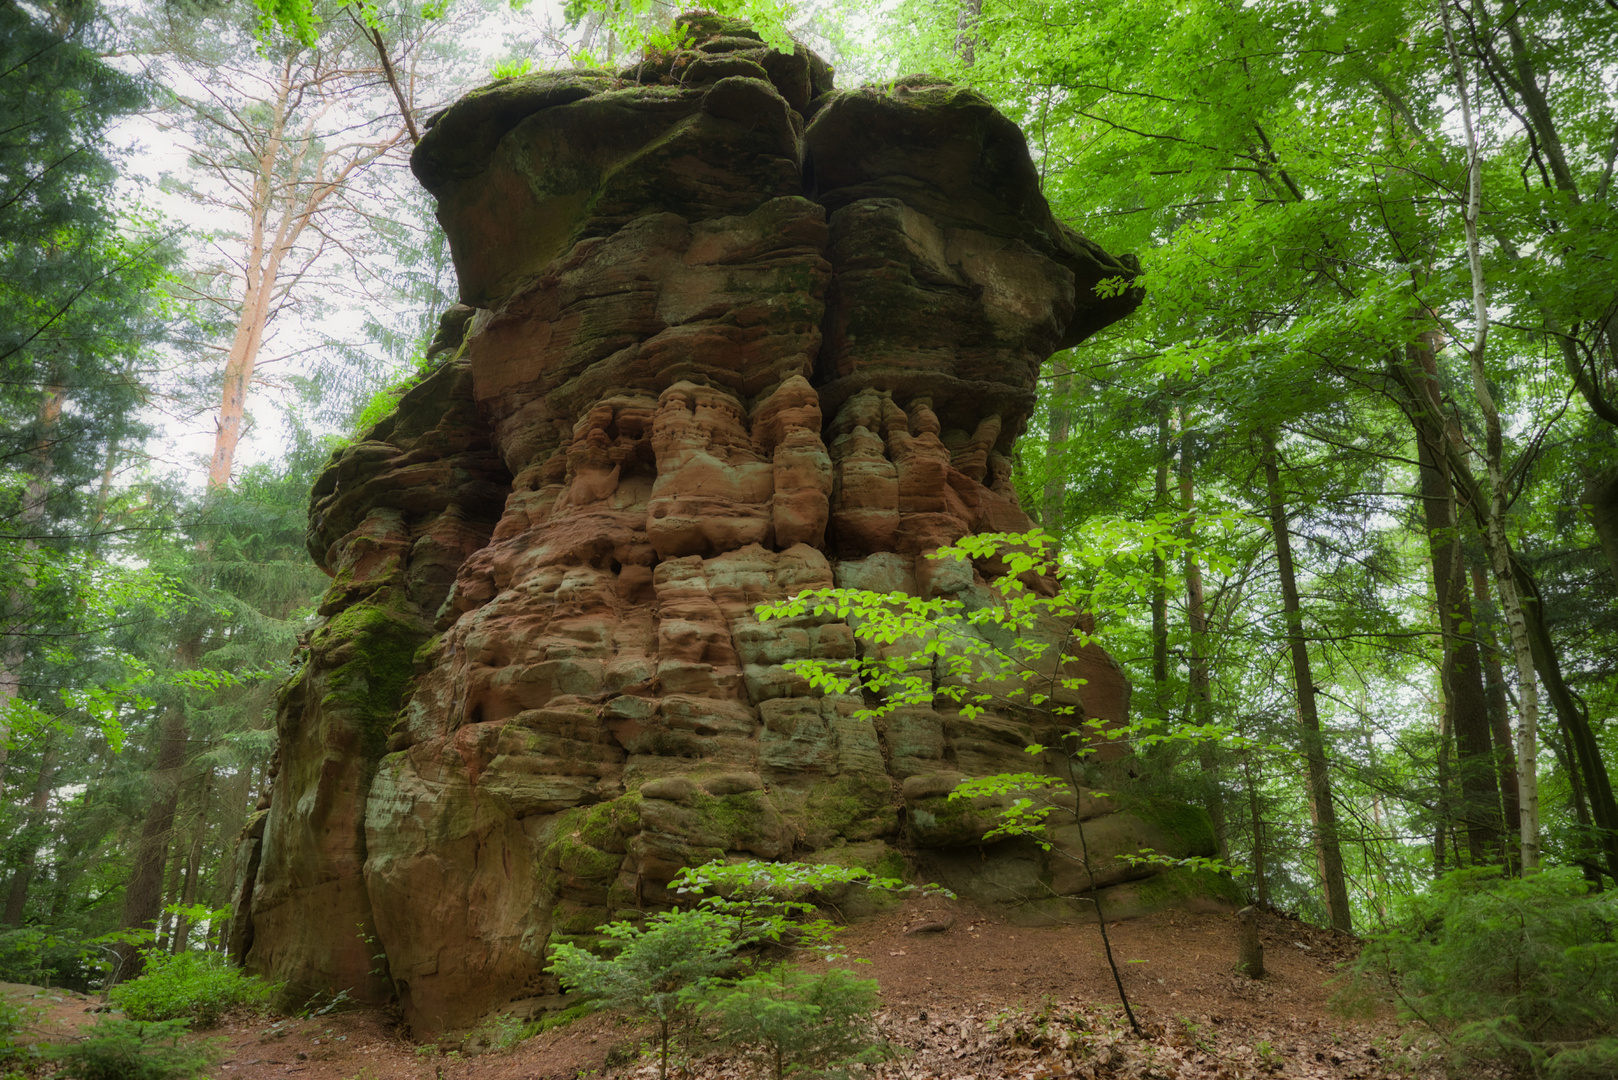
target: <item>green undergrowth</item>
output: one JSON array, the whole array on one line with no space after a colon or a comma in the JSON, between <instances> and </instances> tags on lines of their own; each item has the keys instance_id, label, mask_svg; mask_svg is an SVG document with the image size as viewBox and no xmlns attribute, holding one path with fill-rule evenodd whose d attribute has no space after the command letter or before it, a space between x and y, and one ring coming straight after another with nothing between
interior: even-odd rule
<instances>
[{"instance_id":1,"label":"green undergrowth","mask_svg":"<svg viewBox=\"0 0 1618 1080\"><path fill-rule=\"evenodd\" d=\"M240 1008L264 1008L278 988L231 965L223 955L209 952L189 952L173 955L153 952L147 956L141 976L113 987L108 997L132 1021L166 1022L180 1019L204 1028L217 1024L227 1012Z\"/></svg>"},{"instance_id":2,"label":"green undergrowth","mask_svg":"<svg viewBox=\"0 0 1618 1080\"><path fill-rule=\"evenodd\" d=\"M756 1076L833 1076L888 1056L892 1049L876 1035L868 1020L875 1008L876 983L820 964L809 974L779 962L797 954L833 960L833 939L839 927L819 915L818 902L826 893L858 884L869 889L902 892L917 889L898 880L879 878L862 866L718 861L682 870L669 885L684 906L638 919L607 923L591 949L574 942L553 942L550 968L566 989L585 996L585 1008L612 1008L654 1025L659 1076L668 1077L671 1054L691 1056L702 1042L738 1052Z\"/></svg>"},{"instance_id":3,"label":"green undergrowth","mask_svg":"<svg viewBox=\"0 0 1618 1080\"><path fill-rule=\"evenodd\" d=\"M47 1047L44 1056L56 1066L57 1076L74 1080L191 1080L201 1074L217 1057L212 1048L187 1040L188 1024L186 1020L141 1021L104 1017L73 1042Z\"/></svg>"},{"instance_id":4,"label":"green undergrowth","mask_svg":"<svg viewBox=\"0 0 1618 1080\"><path fill-rule=\"evenodd\" d=\"M1370 939L1337 999L1344 1008L1363 1007L1377 996L1391 993L1405 1019L1432 1029L1446 1045L1445 1058L1454 1075L1475 1075L1484 1068L1500 1068L1513 1075L1546 1080L1605 1080L1618 1074L1618 892L1594 893L1575 869L1546 870L1525 879L1503 877L1495 867L1452 872L1437 881L1429 893L1411 898L1401 920Z\"/></svg>"},{"instance_id":5,"label":"green undergrowth","mask_svg":"<svg viewBox=\"0 0 1618 1080\"><path fill-rule=\"evenodd\" d=\"M595 1008L591 1003L585 1002L570 1007L557 1013L544 1016L531 1023L531 1034L538 1035L568 1025L592 1012Z\"/></svg>"},{"instance_id":6,"label":"green undergrowth","mask_svg":"<svg viewBox=\"0 0 1618 1080\"><path fill-rule=\"evenodd\" d=\"M30 1019L26 1010L6 1000L0 999L0 1080L7 1080L24 1075L19 1070L26 1068L37 1058L37 1048L22 1041Z\"/></svg>"}]
</instances>

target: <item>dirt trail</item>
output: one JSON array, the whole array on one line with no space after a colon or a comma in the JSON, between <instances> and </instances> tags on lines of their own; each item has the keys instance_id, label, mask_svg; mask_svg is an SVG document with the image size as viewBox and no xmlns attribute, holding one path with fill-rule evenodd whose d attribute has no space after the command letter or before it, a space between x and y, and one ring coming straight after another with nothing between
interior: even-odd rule
<instances>
[{"instance_id":1,"label":"dirt trail","mask_svg":"<svg viewBox=\"0 0 1618 1080\"><path fill-rule=\"evenodd\" d=\"M877 1018L887 1038L910 1049L907 1059L880 1071L895 1080L1051 1080L1068 1077L1210 1078L1309 1077L1357 1080L1420 1076L1389 1017L1347 1021L1329 1009L1330 982L1354 952L1353 939L1275 916L1262 917L1267 976L1257 983L1234 972L1238 931L1232 915L1172 912L1116 924L1109 928L1126 988L1151 1037L1145 1044L1125 1034L1095 926L1016 927L965 906L923 902L856 924L839 941L860 972L879 979L884 1005ZM241 1017L202 1037L215 1039L222 1057L209 1075L218 1080L572 1080L585 1076L636 1077L656 1074L632 1055L643 1033L611 1016L596 1015L526 1041L510 1051L476 1055L411 1044L385 1011L360 1010L310 1020ZM46 1009L51 1035L91 1020L92 999L65 998ZM722 1059L697 1062L688 1075L706 1078L739 1077L741 1071ZM911 925L952 919L947 931L905 934Z\"/></svg>"}]
</instances>

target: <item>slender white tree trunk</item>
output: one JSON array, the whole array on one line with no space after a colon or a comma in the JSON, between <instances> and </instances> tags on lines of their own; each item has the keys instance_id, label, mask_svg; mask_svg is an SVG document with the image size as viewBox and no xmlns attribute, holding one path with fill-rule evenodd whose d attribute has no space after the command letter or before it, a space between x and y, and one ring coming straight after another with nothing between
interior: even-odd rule
<instances>
[{"instance_id":1,"label":"slender white tree trunk","mask_svg":"<svg viewBox=\"0 0 1618 1080\"><path fill-rule=\"evenodd\" d=\"M1485 360L1489 328L1488 293L1484 271L1478 225L1481 208L1481 157L1473 119L1466 72L1455 39L1447 4L1440 4L1445 36L1459 96L1468 155L1468 197L1463 217L1472 286L1472 302L1475 327L1472 344L1468 351L1474 393L1486 424L1485 460L1489 482L1488 504L1483 538L1511 639L1519 676L1518 779L1522 871L1525 876L1537 871L1539 862L1539 817L1537 771L1538 688L1527 624L1513 577L1509 539L1505 533L1506 487L1502 465L1503 439L1498 407L1489 388Z\"/></svg>"}]
</instances>

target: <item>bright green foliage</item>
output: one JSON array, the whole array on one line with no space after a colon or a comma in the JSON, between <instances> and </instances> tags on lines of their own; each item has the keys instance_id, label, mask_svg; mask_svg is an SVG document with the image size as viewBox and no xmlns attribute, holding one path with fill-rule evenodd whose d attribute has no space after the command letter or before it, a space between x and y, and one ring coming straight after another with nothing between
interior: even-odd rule
<instances>
[{"instance_id":1,"label":"bright green foliage","mask_svg":"<svg viewBox=\"0 0 1618 1080\"><path fill-rule=\"evenodd\" d=\"M537 1024L527 1024L509 1013L500 1013L485 1019L468 1038L468 1043L477 1042L494 1051L508 1050L538 1032Z\"/></svg>"},{"instance_id":2,"label":"bright green foliage","mask_svg":"<svg viewBox=\"0 0 1618 1080\"><path fill-rule=\"evenodd\" d=\"M1411 898L1409 912L1397 927L1373 938L1359 959L1359 973L1390 977L1406 1017L1437 1029L1464 1065L1466 1059L1504 1063L1527 1076L1593 1080L1618 1075L1618 893L1593 893L1574 869L1555 869L1523 879L1502 878L1495 870L1456 871L1438 880L1429 893Z\"/></svg>"},{"instance_id":3,"label":"bright green foliage","mask_svg":"<svg viewBox=\"0 0 1618 1080\"><path fill-rule=\"evenodd\" d=\"M755 1067L774 1080L790 1076L846 1076L851 1067L884 1060L892 1049L872 1030L871 1017L877 1006L878 983L873 979L859 979L849 971L835 968L815 973L796 968L782 967L738 980L703 1005L703 1012L719 1020L721 1042L746 1049Z\"/></svg>"},{"instance_id":4,"label":"bright green foliage","mask_svg":"<svg viewBox=\"0 0 1618 1080\"><path fill-rule=\"evenodd\" d=\"M836 588L807 590L788 600L756 609L760 621L812 616L848 619L856 637L872 645L853 661L794 660L787 666L826 693L874 693L880 700L856 715L874 719L903 707L951 703L969 718L994 707L1030 710L1058 720L1077 720L1076 699L1084 680L1063 673L1060 656L1101 640L1096 629L1110 617L1123 619L1146 598L1152 585L1151 560L1155 553L1169 564L1189 550L1200 551L1206 565L1221 565L1218 553L1201 545L1201 530L1232 527L1240 516L1203 517L1193 541L1177 515L1158 515L1139 522L1099 522L1063 552L1063 565L1053 563L1055 540L1043 532L974 535L929 554L930 559L1002 563L1005 572L993 582L999 594L992 603L972 592L933 598ZM1149 717L1113 734L1126 733L1144 747L1172 738L1232 737L1222 728L1181 725L1169 736ZM1034 590L1023 578L1027 574L1055 571L1060 585L1054 595Z\"/></svg>"},{"instance_id":5,"label":"bright green foliage","mask_svg":"<svg viewBox=\"0 0 1618 1080\"><path fill-rule=\"evenodd\" d=\"M1092 0L983 4L969 50L962 48L958 4L913 0L885 9L868 70L935 73L978 89L1021 125L1055 214L1110 250L1141 255L1147 298L1136 316L1053 361L1041 408L1019 446L1018 491L1052 533L1134 505L1179 505L1183 490L1199 505L1260 507L1254 459L1265 432L1276 438L1305 597L1303 618L1346 830L1364 838L1348 855L1365 919L1394 891L1423 887L1435 859L1409 837L1437 838L1441 866L1454 848L1455 749L1412 702L1441 697L1439 642L1415 465L1418 456L1401 369L1423 333L1436 345L1437 390L1479 474L1485 442L1465 348L1474 327L1462 215L1467 185L1457 92L1439 12L1452 13L1482 152L1484 276L1494 320L1485 379L1503 413L1512 542L1538 577L1560 667L1595 721L1614 715L1612 574L1596 560L1585 483L1618 463L1618 350L1614 350L1613 56L1618 22L1599 0L1337 4L1313 0L1163 4ZM1168 584L1160 629L1112 637L1108 650L1132 675L1137 711L1217 717L1268 743L1294 741L1292 688L1276 674L1277 603L1270 543L1255 542L1235 574L1204 573L1210 630L1192 632L1183 579ZM1153 763L1203 787L1205 803L1225 807L1223 837L1241 858L1266 837L1265 878L1280 904L1314 911L1309 813L1292 755L1210 753L1194 774L1171 752ZM1558 759L1543 755L1546 857L1587 859L1594 848ZM1206 706L1186 686L1194 647L1213 676ZM1470 616L1487 643L1503 628L1484 602ZM1612 726L1595 723L1605 758L1613 760ZM1462 520L1463 542L1476 553L1473 522ZM1153 467L1168 464L1160 495Z\"/></svg>"},{"instance_id":6,"label":"bright green foliage","mask_svg":"<svg viewBox=\"0 0 1618 1080\"><path fill-rule=\"evenodd\" d=\"M516 78L528 74L532 66L532 59L524 57L525 58L500 61L493 65L489 74L496 79Z\"/></svg>"},{"instance_id":7,"label":"bright green foliage","mask_svg":"<svg viewBox=\"0 0 1618 1080\"><path fill-rule=\"evenodd\" d=\"M601 949L616 954L605 958L569 942L554 945L550 970L558 975L564 987L594 998L593 1006L615 1008L657 1023L661 1074L666 1076L670 1040L678 1025L692 1020L698 1008L711 1008L721 985L751 986L748 994L761 993L766 984L751 976L731 985L723 981L752 963L743 950L807 947L825 954L838 927L817 915L814 898L828 890L854 884L900 892L914 889L895 879L878 878L863 867L756 862L730 864L719 861L682 870L670 883L673 891L699 898L695 908L653 914L643 926L623 921L603 925ZM803 986L783 975L777 998L790 1008L821 1010L833 984ZM801 1060L828 1062L845 1051L830 1049L851 1037L849 1023L828 1013L827 1020L843 1034L823 1033L823 1043L803 1043ZM846 990L856 994L864 984L849 980ZM737 1041L756 1044L761 1037L757 1032ZM926 890L949 896L945 890L927 886Z\"/></svg>"},{"instance_id":8,"label":"bright green foliage","mask_svg":"<svg viewBox=\"0 0 1618 1080\"><path fill-rule=\"evenodd\" d=\"M0 10L0 161L0 585L0 735L23 735L88 710L114 743L122 735L117 712L139 697L140 665L120 649L84 650L72 646L123 621L131 604L161 603L173 584L140 568L93 557L108 500L100 479L120 448L141 440L150 430L138 418L155 344L163 338L172 251L128 194L116 191L118 158L106 130L147 101L142 85L102 62L92 4L46 9L7 3Z\"/></svg>"},{"instance_id":9,"label":"bright green foliage","mask_svg":"<svg viewBox=\"0 0 1618 1080\"><path fill-rule=\"evenodd\" d=\"M934 885L922 886L908 885L896 878L880 878L864 867L750 861L732 864L717 861L681 870L671 883L673 892L700 897L697 907L723 918L738 948L757 946L784 946L829 952L832 936L841 928L817 914L816 896L835 888L857 885L899 894L920 889L929 894L954 895Z\"/></svg>"},{"instance_id":10,"label":"bright green foliage","mask_svg":"<svg viewBox=\"0 0 1618 1080\"><path fill-rule=\"evenodd\" d=\"M71 1080L188 1080L199 1075L215 1057L207 1048L183 1042L188 1026L185 1020L149 1022L102 1018L76 1042L48 1048L46 1055L58 1065L58 1075Z\"/></svg>"},{"instance_id":11,"label":"bright green foliage","mask_svg":"<svg viewBox=\"0 0 1618 1080\"><path fill-rule=\"evenodd\" d=\"M114 987L110 993L111 1000L132 1020L161 1021L184 1019L205 1027L218 1023L224 1013L234 1008L262 1006L268 1002L276 987L231 965L223 955L210 952L185 952L175 955L147 954L141 977Z\"/></svg>"},{"instance_id":12,"label":"bright green foliage","mask_svg":"<svg viewBox=\"0 0 1618 1080\"><path fill-rule=\"evenodd\" d=\"M0 981L37 985L61 985L64 975L71 979L83 971L85 946L76 935L59 933L39 926L26 926L0 931Z\"/></svg>"},{"instance_id":13,"label":"bright green foliage","mask_svg":"<svg viewBox=\"0 0 1618 1080\"><path fill-rule=\"evenodd\" d=\"M595 997L600 1006L622 1010L635 1017L653 1021L658 1027L660 1075L666 1078L670 1037L676 1024L691 1017L698 996L736 963L737 941L732 937L730 921L708 910L677 910L655 914L641 927L624 921L604 925L602 948L617 955L605 959L569 942L555 945L549 970L557 975L565 988Z\"/></svg>"}]
</instances>

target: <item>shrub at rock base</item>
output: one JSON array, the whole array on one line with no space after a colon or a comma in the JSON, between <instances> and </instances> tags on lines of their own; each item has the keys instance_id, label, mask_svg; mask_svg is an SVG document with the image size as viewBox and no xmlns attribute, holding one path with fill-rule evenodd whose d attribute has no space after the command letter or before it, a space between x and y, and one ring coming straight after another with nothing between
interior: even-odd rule
<instances>
[{"instance_id":1,"label":"shrub at rock base","mask_svg":"<svg viewBox=\"0 0 1618 1080\"><path fill-rule=\"evenodd\" d=\"M917 888L858 867L755 862L728 864L720 861L682 870L671 883L672 891L692 897L697 906L654 914L639 925L625 920L601 926L600 955L568 942L554 946L551 967L565 989L584 995L591 1006L613 1008L656 1023L659 1078L667 1079L671 1036L684 1027L689 1045L693 1020L716 1020L720 1044L740 1049L769 1076L841 1076L852 1066L887 1059L891 1048L878 1038L869 1020L877 1005L877 984L836 968L815 974L765 962L764 956L800 953L830 959L830 940L839 928L820 916L814 901L828 890L858 886L880 891L907 892ZM923 892L952 895L930 884Z\"/></svg>"},{"instance_id":2,"label":"shrub at rock base","mask_svg":"<svg viewBox=\"0 0 1618 1080\"><path fill-rule=\"evenodd\" d=\"M274 986L244 973L218 954L189 952L176 955L148 955L142 976L111 989L110 999L130 1020L143 1021L190 1020L202 1028L217 1024L224 1014L233 1008L264 1006L273 994Z\"/></svg>"},{"instance_id":3,"label":"shrub at rock base","mask_svg":"<svg viewBox=\"0 0 1618 1080\"><path fill-rule=\"evenodd\" d=\"M552 970L566 987L594 998L603 1007L618 1009L658 1024L659 1078L667 1078L669 1041L676 1025L692 1016L697 996L734 962L736 944L730 933L730 921L710 911L678 910L652 915L644 928L621 922L604 925L602 947L616 954L606 959L570 943L554 946Z\"/></svg>"}]
</instances>

